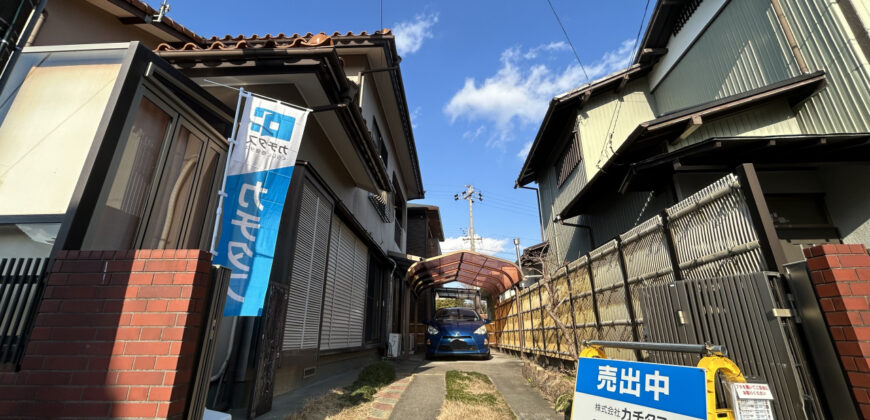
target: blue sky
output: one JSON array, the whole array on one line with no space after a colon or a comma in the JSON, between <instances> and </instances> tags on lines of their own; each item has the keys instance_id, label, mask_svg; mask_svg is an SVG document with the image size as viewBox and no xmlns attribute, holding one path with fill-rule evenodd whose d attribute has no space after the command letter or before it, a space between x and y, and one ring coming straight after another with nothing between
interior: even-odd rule
<instances>
[{"instance_id":1,"label":"blue sky","mask_svg":"<svg viewBox=\"0 0 870 420\"><path fill-rule=\"evenodd\" d=\"M411 1L383 0L383 26L394 30L402 62L402 70L427 197L419 202L440 206L446 241L442 246L445 251L468 246L461 239L468 225L467 202L455 202L452 197L470 183L483 193L483 202L475 205L475 234L481 238L477 248L503 258L516 259L511 238L519 237L523 248L541 241L534 191L512 189L526 152L537 131L551 97L587 82L546 0L524 1ZM189 1L171 0L169 16L203 36L322 32L373 31L381 28L380 0L334 1ZM567 0L552 0L589 76L593 80L627 65L647 0L622 0L603 2ZM160 0L147 0L156 9Z\"/></svg>"}]
</instances>

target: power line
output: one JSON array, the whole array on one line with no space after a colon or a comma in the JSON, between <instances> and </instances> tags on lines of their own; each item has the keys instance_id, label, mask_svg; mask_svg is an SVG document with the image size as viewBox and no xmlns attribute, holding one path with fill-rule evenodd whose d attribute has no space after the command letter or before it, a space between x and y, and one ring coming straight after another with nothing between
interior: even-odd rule
<instances>
[{"instance_id":1,"label":"power line","mask_svg":"<svg viewBox=\"0 0 870 420\"><path fill-rule=\"evenodd\" d=\"M612 126L608 131L605 142L599 155L597 166L601 167L599 164L602 160L605 153L608 147L612 147L612 137L615 131L620 111L621 111L621 102L618 102L611 119ZM637 49L640 48L639 41L643 26L650 2L650 0L646 0L644 11L639 25L634 44L634 51L631 57L635 57ZM629 61L626 67L623 71L627 71L632 65L632 61Z\"/></svg>"},{"instance_id":2,"label":"power line","mask_svg":"<svg viewBox=\"0 0 870 420\"><path fill-rule=\"evenodd\" d=\"M547 0L548 3L558 23L561 28L564 35L571 48L576 59L581 68L586 79L586 82L589 84L590 80L585 68L582 63L576 50L562 22L551 1L552 0Z\"/></svg>"}]
</instances>

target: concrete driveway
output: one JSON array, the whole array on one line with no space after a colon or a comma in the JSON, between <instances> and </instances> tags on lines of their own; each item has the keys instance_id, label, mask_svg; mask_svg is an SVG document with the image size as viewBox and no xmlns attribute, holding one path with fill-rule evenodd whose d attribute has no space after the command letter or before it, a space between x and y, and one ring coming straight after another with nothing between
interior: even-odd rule
<instances>
[{"instance_id":1,"label":"concrete driveway","mask_svg":"<svg viewBox=\"0 0 870 420\"><path fill-rule=\"evenodd\" d=\"M450 370L474 371L488 375L496 387L518 419L535 419L558 420L563 418L562 414L554 411L552 405L540 395L538 391L529 385L522 375L522 362L517 358L493 352L494 357L490 360L445 359L424 362L415 370L413 380L396 405L389 419L403 420L412 419L416 420L435 419L443 403L446 391L445 386L445 373Z\"/></svg>"}]
</instances>

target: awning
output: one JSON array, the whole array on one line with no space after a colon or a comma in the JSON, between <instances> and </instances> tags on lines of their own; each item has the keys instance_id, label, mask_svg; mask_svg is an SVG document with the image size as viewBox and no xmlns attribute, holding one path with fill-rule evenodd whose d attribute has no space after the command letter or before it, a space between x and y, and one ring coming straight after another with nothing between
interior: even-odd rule
<instances>
[{"instance_id":1,"label":"awning","mask_svg":"<svg viewBox=\"0 0 870 420\"><path fill-rule=\"evenodd\" d=\"M639 125L633 131L618 148L613 155L559 213L560 217L565 220L584 213L595 202L592 198L603 192L621 190L620 186L631 165L648 156L655 155L654 151L664 149L664 142L686 137L703 124L750 110L754 107L776 100L786 99L792 107L806 100L824 85L825 77L823 71L795 77L760 88L670 113Z\"/></svg>"},{"instance_id":2,"label":"awning","mask_svg":"<svg viewBox=\"0 0 870 420\"><path fill-rule=\"evenodd\" d=\"M414 264L407 270L407 279L414 292L418 293L427 288L440 286L449 282L456 281L487 290L491 296L498 296L522 280L522 273L514 263L494 257L469 251L457 251L451 253L427 259Z\"/></svg>"}]
</instances>

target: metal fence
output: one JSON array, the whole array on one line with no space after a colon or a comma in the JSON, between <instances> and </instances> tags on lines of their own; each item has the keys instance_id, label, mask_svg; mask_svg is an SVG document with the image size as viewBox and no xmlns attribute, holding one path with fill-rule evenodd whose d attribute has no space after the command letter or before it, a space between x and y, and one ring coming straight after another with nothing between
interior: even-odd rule
<instances>
[{"instance_id":1,"label":"metal fence","mask_svg":"<svg viewBox=\"0 0 870 420\"><path fill-rule=\"evenodd\" d=\"M663 284L648 287L641 293L642 305L650 314L651 324L648 329L651 341L693 344L714 343L724 345L730 359L734 361L749 380L761 380L769 384L776 397L773 406L776 418L787 419L807 418L812 419L824 418L818 392L810 376L807 359L798 343L796 321L786 309L790 307L779 273L759 273L681 281L671 285ZM653 352L651 359L659 363L696 365L701 356L686 353Z\"/></svg>"},{"instance_id":2,"label":"metal fence","mask_svg":"<svg viewBox=\"0 0 870 420\"><path fill-rule=\"evenodd\" d=\"M495 319L490 328L490 340L495 347L571 360L572 345L576 351L582 340L647 341L640 299L640 289L648 285L673 283L677 280L725 276L763 271L767 267L751 212L759 211L746 198L737 175L730 174L576 260L550 273L550 278L525 289L515 291L515 296L499 303L495 309ZM612 357L628 360L646 360L650 356L644 352L628 350L612 350ZM568 336L563 335L558 323L567 326ZM549 315L548 306L556 317Z\"/></svg>"},{"instance_id":3,"label":"metal fence","mask_svg":"<svg viewBox=\"0 0 870 420\"><path fill-rule=\"evenodd\" d=\"M34 319L41 294L43 289L48 260L37 258L5 258L0 260L0 370L16 370L24 351L30 326Z\"/></svg>"}]
</instances>

